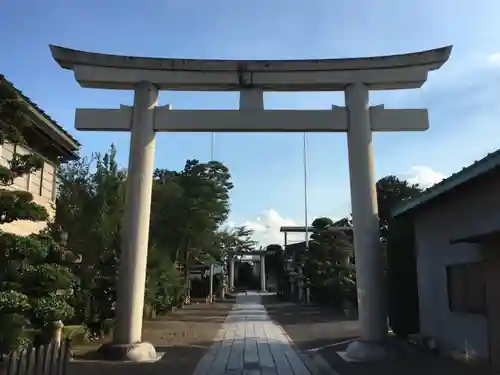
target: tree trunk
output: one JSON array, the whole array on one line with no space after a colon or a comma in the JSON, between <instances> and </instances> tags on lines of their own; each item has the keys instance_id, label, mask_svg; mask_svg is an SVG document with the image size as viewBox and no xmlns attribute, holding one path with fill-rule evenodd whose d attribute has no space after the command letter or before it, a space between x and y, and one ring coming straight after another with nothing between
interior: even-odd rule
<instances>
[{"instance_id":1,"label":"tree trunk","mask_svg":"<svg viewBox=\"0 0 500 375\"><path fill-rule=\"evenodd\" d=\"M183 247L184 239L181 239L180 243L176 250L174 261L174 264L178 262L182 247Z\"/></svg>"},{"instance_id":2,"label":"tree trunk","mask_svg":"<svg viewBox=\"0 0 500 375\"><path fill-rule=\"evenodd\" d=\"M189 247L191 243L190 239L187 245L188 245L185 250L185 263L184 267L185 295L185 303L188 304L190 303L190 292L189 271L189 264L190 252Z\"/></svg>"}]
</instances>

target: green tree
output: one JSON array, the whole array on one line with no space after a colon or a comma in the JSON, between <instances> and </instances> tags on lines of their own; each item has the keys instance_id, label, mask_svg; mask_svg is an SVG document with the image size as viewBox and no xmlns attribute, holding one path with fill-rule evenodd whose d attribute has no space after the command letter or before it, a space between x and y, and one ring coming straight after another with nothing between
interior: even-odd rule
<instances>
[{"instance_id":1,"label":"green tree","mask_svg":"<svg viewBox=\"0 0 500 375\"><path fill-rule=\"evenodd\" d=\"M347 216L333 223L332 226L339 227L352 227L352 218L351 216Z\"/></svg>"},{"instance_id":2,"label":"green tree","mask_svg":"<svg viewBox=\"0 0 500 375\"><path fill-rule=\"evenodd\" d=\"M288 291L288 278L284 256L285 255L285 251L281 245L277 244L271 244L266 247L266 272L274 275L277 285L277 294L280 296L285 295Z\"/></svg>"},{"instance_id":3,"label":"green tree","mask_svg":"<svg viewBox=\"0 0 500 375\"><path fill-rule=\"evenodd\" d=\"M179 172L158 169L154 172L153 197L151 228L151 242L155 249L169 255L171 261L175 264L182 263L184 267L184 284L187 285L190 265L193 260L199 261L207 255L216 260L221 259L218 230L229 214L229 192L233 187L228 169L222 164L218 162L201 163L196 160L188 160L183 170Z\"/></svg>"},{"instance_id":4,"label":"green tree","mask_svg":"<svg viewBox=\"0 0 500 375\"><path fill-rule=\"evenodd\" d=\"M391 219L391 212L396 206L402 202L413 198L422 192L422 188L417 184L410 184L407 180L402 180L393 175L389 175L380 179L376 184L378 207L381 237L384 241L388 234L388 226Z\"/></svg>"},{"instance_id":5,"label":"green tree","mask_svg":"<svg viewBox=\"0 0 500 375\"><path fill-rule=\"evenodd\" d=\"M58 173L58 193L56 217L56 224L68 233L67 247L77 254L81 254L82 261L78 269L78 275L81 280L81 285L77 292L78 297L77 308L81 320L87 320L88 324L98 326L105 320L113 318L113 307L116 300L116 286L121 245L121 231L125 201L125 187L126 173L118 168L116 157L116 148L112 145L105 155L97 154L93 155L91 159L84 158L60 167Z\"/></svg>"},{"instance_id":6,"label":"green tree","mask_svg":"<svg viewBox=\"0 0 500 375\"><path fill-rule=\"evenodd\" d=\"M245 252L250 252L256 250L257 242L253 238L253 230L249 229L244 226L238 226L234 227L221 229L218 233L220 243L220 247L222 250L224 255L229 255L230 253Z\"/></svg>"},{"instance_id":7,"label":"green tree","mask_svg":"<svg viewBox=\"0 0 500 375\"><path fill-rule=\"evenodd\" d=\"M266 268L266 273L276 275L280 273L284 268L284 260L283 253L284 251L281 245L277 244L271 244L266 247L266 258L265 262Z\"/></svg>"},{"instance_id":8,"label":"green tree","mask_svg":"<svg viewBox=\"0 0 500 375\"><path fill-rule=\"evenodd\" d=\"M390 324L395 334L403 336L412 333L418 333L419 329L418 306L418 290L416 272L416 262L413 227L411 221L404 217L393 219L391 213L396 206L421 194L422 190L420 186L398 178L394 176L387 176L377 182L377 191L381 232L381 239L385 242L386 271L388 294L389 318Z\"/></svg>"},{"instance_id":9,"label":"green tree","mask_svg":"<svg viewBox=\"0 0 500 375\"><path fill-rule=\"evenodd\" d=\"M309 253L305 255L305 274L310 280L313 298L319 303L330 304L340 307L344 301L356 302L355 271L353 266L350 261L353 254L353 248L352 243L344 231L335 229L333 221L328 218L319 218L314 221L312 225L317 231L311 235L311 242L309 248Z\"/></svg>"},{"instance_id":10,"label":"green tree","mask_svg":"<svg viewBox=\"0 0 500 375\"><path fill-rule=\"evenodd\" d=\"M387 237L389 223L391 220L391 212L396 206L402 202L413 198L422 192L422 188L417 184L412 184L393 175L389 175L378 180L376 184L377 200L381 238L384 242ZM332 224L333 226L350 227L352 226L352 219L350 215L341 219ZM347 236L352 237L352 235Z\"/></svg>"}]
</instances>

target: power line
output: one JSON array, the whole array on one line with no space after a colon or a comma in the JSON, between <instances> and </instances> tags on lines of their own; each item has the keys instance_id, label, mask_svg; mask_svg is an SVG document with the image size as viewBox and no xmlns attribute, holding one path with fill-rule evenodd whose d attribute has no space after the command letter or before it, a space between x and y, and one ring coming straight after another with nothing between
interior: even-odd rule
<instances>
[{"instance_id":1,"label":"power line","mask_svg":"<svg viewBox=\"0 0 500 375\"><path fill-rule=\"evenodd\" d=\"M305 226L305 242L306 250L309 250L309 243L308 239L309 235L308 226L308 200L307 179L308 175L307 164L307 134L305 131L303 134L303 160L304 182L304 204Z\"/></svg>"}]
</instances>

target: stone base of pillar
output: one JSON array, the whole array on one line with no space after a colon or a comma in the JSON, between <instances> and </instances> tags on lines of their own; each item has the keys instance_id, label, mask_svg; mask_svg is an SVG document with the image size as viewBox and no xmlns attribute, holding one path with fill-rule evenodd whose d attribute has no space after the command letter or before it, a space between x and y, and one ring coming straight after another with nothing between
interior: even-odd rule
<instances>
[{"instance_id":1,"label":"stone base of pillar","mask_svg":"<svg viewBox=\"0 0 500 375\"><path fill-rule=\"evenodd\" d=\"M111 343L102 345L96 352L96 359L111 361L119 361L142 362L153 362L157 360L157 354L155 348L151 343L145 342L138 342L140 343L124 344L115 344Z\"/></svg>"},{"instance_id":2,"label":"stone base of pillar","mask_svg":"<svg viewBox=\"0 0 500 375\"><path fill-rule=\"evenodd\" d=\"M384 360L388 358L388 353L385 347L381 343L361 341L362 340L356 340L351 343L347 348L345 354L346 359L355 362L372 362Z\"/></svg>"}]
</instances>

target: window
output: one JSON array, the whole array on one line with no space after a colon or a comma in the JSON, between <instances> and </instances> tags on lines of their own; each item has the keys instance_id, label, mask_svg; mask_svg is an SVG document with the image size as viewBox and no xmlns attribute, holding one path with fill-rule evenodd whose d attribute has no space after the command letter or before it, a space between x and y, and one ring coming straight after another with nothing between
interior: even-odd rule
<instances>
[{"instance_id":1,"label":"window","mask_svg":"<svg viewBox=\"0 0 500 375\"><path fill-rule=\"evenodd\" d=\"M451 265L447 267L447 282L449 307L451 311L456 312L486 315L486 292L484 274L483 268L484 262L475 262L473 263L466 263Z\"/></svg>"}]
</instances>

